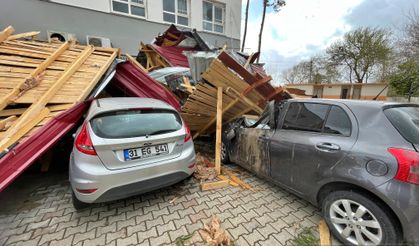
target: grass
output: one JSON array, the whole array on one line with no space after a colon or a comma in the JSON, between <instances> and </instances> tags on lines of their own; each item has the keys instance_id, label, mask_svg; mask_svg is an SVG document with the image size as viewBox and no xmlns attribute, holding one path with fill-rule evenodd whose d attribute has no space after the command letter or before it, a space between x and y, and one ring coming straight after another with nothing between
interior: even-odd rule
<instances>
[{"instance_id":1,"label":"grass","mask_svg":"<svg viewBox=\"0 0 419 246\"><path fill-rule=\"evenodd\" d=\"M295 239L294 238L293 244L297 246L307 246L320 245L320 241L319 240L313 233L312 228L305 228L300 234L299 233Z\"/></svg>"}]
</instances>

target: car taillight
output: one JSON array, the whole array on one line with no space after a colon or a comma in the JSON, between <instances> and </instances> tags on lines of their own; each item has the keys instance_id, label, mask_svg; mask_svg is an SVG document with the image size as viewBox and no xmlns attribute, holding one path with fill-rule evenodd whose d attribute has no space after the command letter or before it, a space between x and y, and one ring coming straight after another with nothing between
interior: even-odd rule
<instances>
[{"instance_id":1,"label":"car taillight","mask_svg":"<svg viewBox=\"0 0 419 246\"><path fill-rule=\"evenodd\" d=\"M419 153L415 151L405 149L397 148L388 148L388 151L397 159L398 163L398 170L394 178L397 180L414 184L419 184Z\"/></svg>"},{"instance_id":2,"label":"car taillight","mask_svg":"<svg viewBox=\"0 0 419 246\"><path fill-rule=\"evenodd\" d=\"M79 134L78 135L75 141L75 147L81 152L90 155L97 155L92 143L90 136L87 129L87 123L84 123Z\"/></svg>"},{"instance_id":3,"label":"car taillight","mask_svg":"<svg viewBox=\"0 0 419 246\"><path fill-rule=\"evenodd\" d=\"M184 126L186 134L184 140L185 143L189 141L192 137L190 129L188 127L184 121Z\"/></svg>"},{"instance_id":4,"label":"car taillight","mask_svg":"<svg viewBox=\"0 0 419 246\"><path fill-rule=\"evenodd\" d=\"M90 194L96 191L98 189L77 189L76 187L76 189L79 193L86 194Z\"/></svg>"}]
</instances>

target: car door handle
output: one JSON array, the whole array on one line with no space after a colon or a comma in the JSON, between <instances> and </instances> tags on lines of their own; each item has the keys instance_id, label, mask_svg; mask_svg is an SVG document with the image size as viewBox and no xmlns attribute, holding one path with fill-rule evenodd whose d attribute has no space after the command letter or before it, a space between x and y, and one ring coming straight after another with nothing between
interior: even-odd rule
<instances>
[{"instance_id":1,"label":"car door handle","mask_svg":"<svg viewBox=\"0 0 419 246\"><path fill-rule=\"evenodd\" d=\"M326 152L334 151L338 151L340 150L340 146L332 143L318 143L317 145L316 143L316 148L321 151L328 151Z\"/></svg>"}]
</instances>

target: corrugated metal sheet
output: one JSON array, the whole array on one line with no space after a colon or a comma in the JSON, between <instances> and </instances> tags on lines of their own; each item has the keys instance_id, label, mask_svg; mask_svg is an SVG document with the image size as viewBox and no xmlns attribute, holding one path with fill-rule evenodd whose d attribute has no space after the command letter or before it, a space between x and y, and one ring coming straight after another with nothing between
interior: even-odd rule
<instances>
[{"instance_id":1,"label":"corrugated metal sheet","mask_svg":"<svg viewBox=\"0 0 419 246\"><path fill-rule=\"evenodd\" d=\"M172 66L190 67L187 58L183 53L185 51L192 51L196 49L192 48L188 48L175 46L171 47L167 46L159 46L152 44L152 48L162 57Z\"/></svg>"}]
</instances>

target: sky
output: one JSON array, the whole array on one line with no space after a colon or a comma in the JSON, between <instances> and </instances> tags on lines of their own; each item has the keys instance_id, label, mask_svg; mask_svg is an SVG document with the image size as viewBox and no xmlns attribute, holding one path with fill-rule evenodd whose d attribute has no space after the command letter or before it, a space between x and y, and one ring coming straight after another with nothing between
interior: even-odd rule
<instances>
[{"instance_id":1,"label":"sky","mask_svg":"<svg viewBox=\"0 0 419 246\"><path fill-rule=\"evenodd\" d=\"M397 34L403 24L406 20L406 16L414 9L419 10L419 0L286 0L286 6L282 8L280 12L274 12L272 8L268 8L266 16L262 44L262 54L260 62L266 63L265 68L276 80L280 79L281 72L303 60L308 59L312 56L324 52L327 47L336 40L341 39L346 32L362 26L379 27L385 28ZM253 52L257 51L259 33L262 11L262 0L250 0L248 28L245 48L245 52ZM245 10L247 0L242 0L242 36L244 28Z\"/></svg>"}]
</instances>

